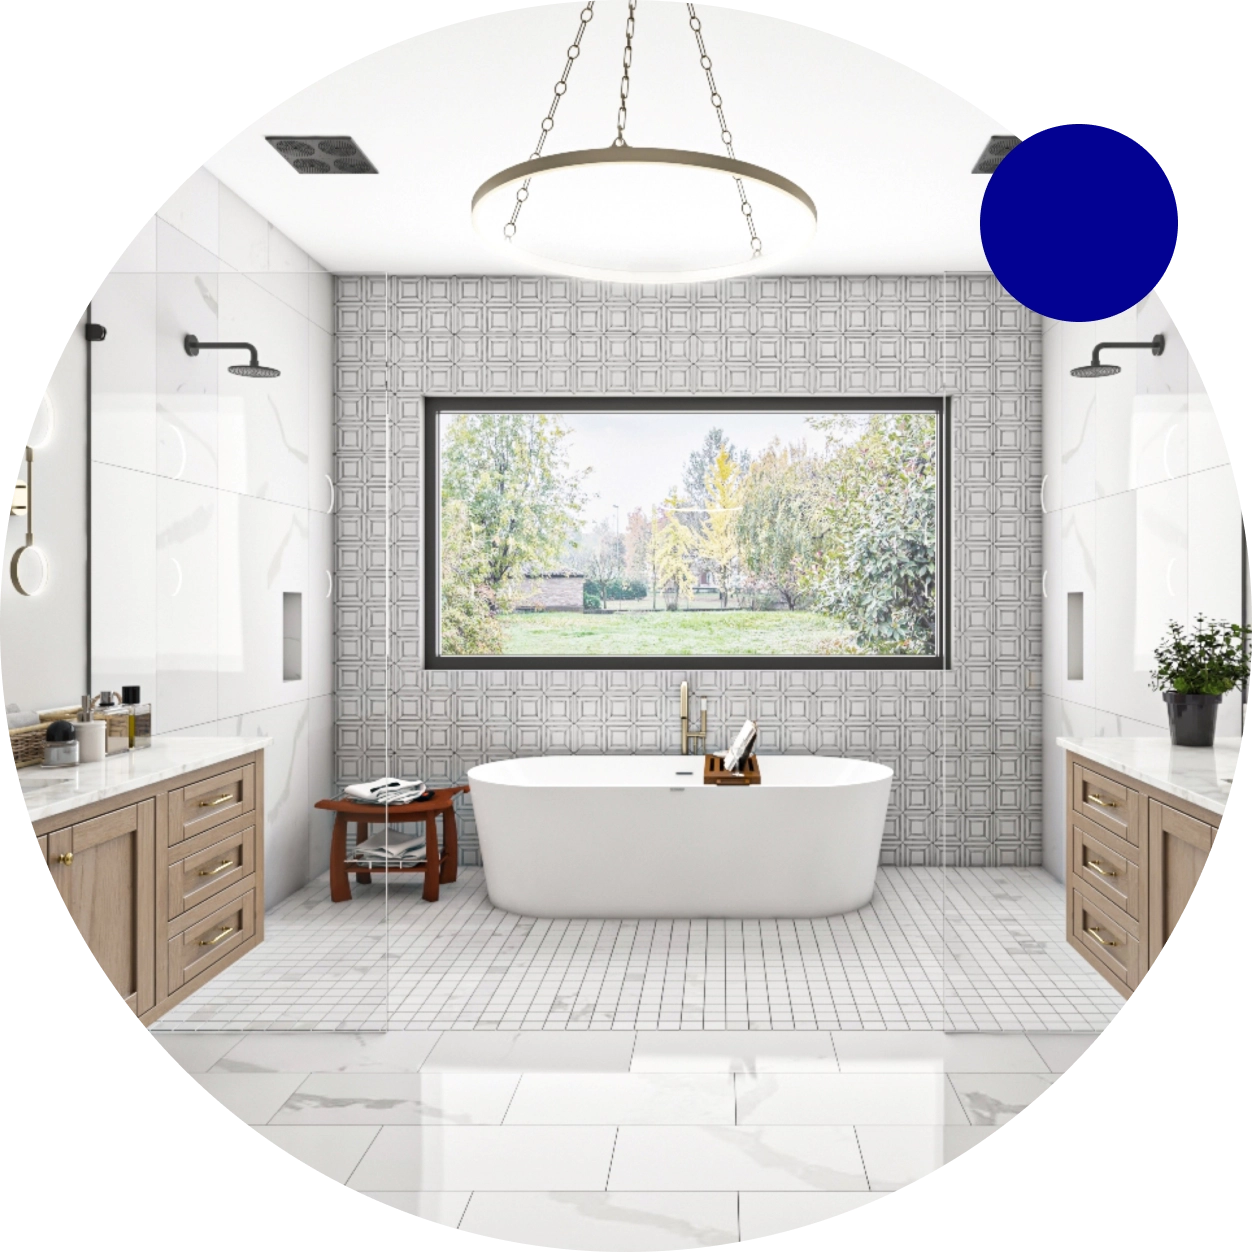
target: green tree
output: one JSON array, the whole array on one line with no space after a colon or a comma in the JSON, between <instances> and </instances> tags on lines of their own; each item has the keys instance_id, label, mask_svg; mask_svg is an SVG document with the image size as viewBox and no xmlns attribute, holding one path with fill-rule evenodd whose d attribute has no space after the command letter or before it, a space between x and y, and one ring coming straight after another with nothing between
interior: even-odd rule
<instances>
[{"instance_id":1,"label":"green tree","mask_svg":"<svg viewBox=\"0 0 1252 1252\"><path fill-rule=\"evenodd\" d=\"M593 528L591 550L586 569L587 581L597 589L600 606L607 609L610 584L619 582L626 569L625 544L622 537L605 520Z\"/></svg>"},{"instance_id":2,"label":"green tree","mask_svg":"<svg viewBox=\"0 0 1252 1252\"><path fill-rule=\"evenodd\" d=\"M706 509L699 539L698 552L715 575L722 609L728 606L729 589L739 558L739 545L737 523L743 492L743 481L739 466L727 449L723 447L705 474L704 495Z\"/></svg>"},{"instance_id":3,"label":"green tree","mask_svg":"<svg viewBox=\"0 0 1252 1252\"><path fill-rule=\"evenodd\" d=\"M580 487L588 471L572 471L562 442L569 432L551 415L520 413L479 413L454 416L444 434L442 468L442 505L458 500L465 506L467 518L484 545L485 563L481 584L487 591L493 611L507 607L509 583L527 569L543 570L555 563L570 536L576 531L585 496Z\"/></svg>"},{"instance_id":4,"label":"green tree","mask_svg":"<svg viewBox=\"0 0 1252 1252\"><path fill-rule=\"evenodd\" d=\"M696 544L696 537L682 520L683 503L675 487L666 499L659 513L654 513L653 527L654 541L652 554L656 581L664 590L667 610L679 609L682 598L690 595L696 583L691 568L691 561Z\"/></svg>"},{"instance_id":5,"label":"green tree","mask_svg":"<svg viewBox=\"0 0 1252 1252\"><path fill-rule=\"evenodd\" d=\"M824 458L811 452L804 443L783 447L776 438L751 464L742 493L742 506L735 529L742 559L753 576L770 587L791 610L803 601L821 551L826 520L824 513Z\"/></svg>"},{"instance_id":6,"label":"green tree","mask_svg":"<svg viewBox=\"0 0 1252 1252\"><path fill-rule=\"evenodd\" d=\"M441 596L440 647L444 655L491 655L502 653L504 640L502 628L492 609L490 596L483 583L487 567L487 554L469 519L465 503L459 500L451 500L444 504L441 522Z\"/></svg>"},{"instance_id":7,"label":"green tree","mask_svg":"<svg viewBox=\"0 0 1252 1252\"><path fill-rule=\"evenodd\" d=\"M894 414L855 418L842 416L811 420L813 425L827 433L833 453L829 465L830 496L825 508L826 538L821 560L810 582L816 609L844 621L859 648L881 654L929 654L935 649L937 537L936 421L933 414Z\"/></svg>"}]
</instances>

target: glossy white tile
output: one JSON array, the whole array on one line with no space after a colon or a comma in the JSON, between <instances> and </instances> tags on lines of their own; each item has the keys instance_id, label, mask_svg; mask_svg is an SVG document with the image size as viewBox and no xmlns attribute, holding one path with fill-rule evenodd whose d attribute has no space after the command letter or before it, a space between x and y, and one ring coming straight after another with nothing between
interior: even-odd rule
<instances>
[{"instance_id":1,"label":"glossy white tile","mask_svg":"<svg viewBox=\"0 0 1252 1252\"><path fill-rule=\"evenodd\" d=\"M196 1075L196 1081L236 1116L252 1125L262 1125L268 1122L284 1105L301 1081L302 1076L286 1074L247 1074L210 1072Z\"/></svg>"},{"instance_id":2,"label":"glossy white tile","mask_svg":"<svg viewBox=\"0 0 1252 1252\"><path fill-rule=\"evenodd\" d=\"M527 1193L475 1191L460 1223L461 1230L512 1242L591 1252L663 1252L667 1249L707 1247L739 1240L736 1196L732 1193L706 1192L679 1193L671 1192L646 1193L611 1191Z\"/></svg>"},{"instance_id":3,"label":"glossy white tile","mask_svg":"<svg viewBox=\"0 0 1252 1252\"><path fill-rule=\"evenodd\" d=\"M307 679L283 680L283 593L296 591L304 596L307 641L308 545L308 514L303 509L224 491L219 496L218 587L219 713L223 718L307 698Z\"/></svg>"},{"instance_id":4,"label":"glossy white tile","mask_svg":"<svg viewBox=\"0 0 1252 1252\"><path fill-rule=\"evenodd\" d=\"M203 167L195 172L169 199L157 212L157 216L208 251L217 255L219 239L219 181Z\"/></svg>"},{"instance_id":5,"label":"glossy white tile","mask_svg":"<svg viewBox=\"0 0 1252 1252\"><path fill-rule=\"evenodd\" d=\"M330 334L334 334L334 276L321 269L317 269L310 273L309 294L309 316L313 325Z\"/></svg>"},{"instance_id":6,"label":"glossy white tile","mask_svg":"<svg viewBox=\"0 0 1252 1252\"><path fill-rule=\"evenodd\" d=\"M271 273L281 272L305 274L309 271L309 257L290 238L272 224L268 224L268 268Z\"/></svg>"},{"instance_id":7,"label":"glossy white tile","mask_svg":"<svg viewBox=\"0 0 1252 1252\"><path fill-rule=\"evenodd\" d=\"M857 1134L871 1190L880 1192L897 1190L934 1171L984 1140L994 1132L995 1126L880 1126L857 1126Z\"/></svg>"},{"instance_id":8,"label":"glossy white tile","mask_svg":"<svg viewBox=\"0 0 1252 1252\"><path fill-rule=\"evenodd\" d=\"M309 850L308 700L300 699L295 702L223 719L218 723L219 735L271 736L273 743L265 752L265 892L267 909L307 882Z\"/></svg>"},{"instance_id":9,"label":"glossy white tile","mask_svg":"<svg viewBox=\"0 0 1252 1252\"><path fill-rule=\"evenodd\" d=\"M155 732L165 733L213 721L218 717L217 562L218 521L217 492L208 487L160 479L156 481L156 650L157 676L153 714Z\"/></svg>"},{"instance_id":10,"label":"glossy white tile","mask_svg":"<svg viewBox=\"0 0 1252 1252\"><path fill-rule=\"evenodd\" d=\"M757 1239L829 1220L881 1198L873 1193L857 1192L762 1192L744 1191L739 1194L739 1227L741 1240ZM838 1227L832 1234L839 1234Z\"/></svg>"},{"instance_id":11,"label":"glossy white tile","mask_svg":"<svg viewBox=\"0 0 1252 1252\"><path fill-rule=\"evenodd\" d=\"M257 1131L277 1146L319 1172L341 1183L346 1183L368 1148L380 1133L378 1126L257 1126Z\"/></svg>"},{"instance_id":12,"label":"glossy white tile","mask_svg":"<svg viewBox=\"0 0 1252 1252\"><path fill-rule=\"evenodd\" d=\"M751 1190L852 1191L868 1189L856 1137L851 1126L746 1126L665 1127L626 1126L619 1129L608 1188L615 1190Z\"/></svg>"},{"instance_id":13,"label":"glossy white tile","mask_svg":"<svg viewBox=\"0 0 1252 1252\"><path fill-rule=\"evenodd\" d=\"M383 1126L351 1177L354 1188L370 1191L420 1190L601 1191L606 1185L616 1132L610 1127L461 1126Z\"/></svg>"},{"instance_id":14,"label":"glossy white tile","mask_svg":"<svg viewBox=\"0 0 1252 1252\"><path fill-rule=\"evenodd\" d=\"M335 471L334 458L335 433L334 426L334 353L333 336L312 323L309 327L308 438L309 459L308 466L308 505L311 511L330 515L336 502L333 484Z\"/></svg>"},{"instance_id":15,"label":"glossy white tile","mask_svg":"<svg viewBox=\"0 0 1252 1252\"><path fill-rule=\"evenodd\" d=\"M968 1123L944 1072L923 1072L735 1075L737 1124L743 1126L885 1124L935 1125Z\"/></svg>"},{"instance_id":16,"label":"glossy white tile","mask_svg":"<svg viewBox=\"0 0 1252 1252\"><path fill-rule=\"evenodd\" d=\"M1056 579L1049 578L1049 607L1046 628L1061 631L1056 647L1059 657L1054 661L1053 680L1057 685L1057 693L1074 703L1095 704L1099 660L1098 649L1101 601L1104 588L1099 579L1098 526L1098 504L1089 503L1063 510L1061 521L1061 565ZM1082 595L1082 658L1072 656L1069 631L1070 595Z\"/></svg>"},{"instance_id":17,"label":"glossy white tile","mask_svg":"<svg viewBox=\"0 0 1252 1252\"><path fill-rule=\"evenodd\" d=\"M92 298L92 320L106 328L106 339L91 346L91 409L92 460L149 473L155 469L156 393L156 276L142 273L112 273Z\"/></svg>"},{"instance_id":18,"label":"glossy white tile","mask_svg":"<svg viewBox=\"0 0 1252 1252\"><path fill-rule=\"evenodd\" d=\"M417 1073L405 1074L369 1073L319 1073L303 1079L272 1114L273 1124L500 1125L518 1086L520 1074Z\"/></svg>"},{"instance_id":19,"label":"glossy white tile","mask_svg":"<svg viewBox=\"0 0 1252 1252\"><path fill-rule=\"evenodd\" d=\"M309 566L305 607L306 621L305 647L306 663L305 679L309 697L330 696L334 690L334 518L323 514L311 512L307 513L309 532L308 544Z\"/></svg>"},{"instance_id":20,"label":"glossy white tile","mask_svg":"<svg viewBox=\"0 0 1252 1252\"><path fill-rule=\"evenodd\" d=\"M1025 1035L1014 1033L957 1034L938 1031L839 1031L833 1036L842 1074L941 1074L955 1072L1038 1072L1040 1057ZM858 1117L847 1120L858 1122L864 1119Z\"/></svg>"},{"instance_id":21,"label":"glossy white tile","mask_svg":"<svg viewBox=\"0 0 1252 1252\"><path fill-rule=\"evenodd\" d=\"M172 274L202 274L226 271L230 268L222 263L215 253L204 247L161 218L156 218L156 255L158 272Z\"/></svg>"},{"instance_id":22,"label":"glossy white tile","mask_svg":"<svg viewBox=\"0 0 1252 1252\"><path fill-rule=\"evenodd\" d=\"M219 1036L227 1040L226 1048L210 1064L217 1072L348 1073L372 1073L403 1074L417 1071L439 1038L438 1032L380 1030L373 1032L255 1032L242 1036ZM158 1036L164 1045L168 1037L177 1041L169 1050L181 1060L178 1047L193 1047L182 1041L205 1036Z\"/></svg>"},{"instance_id":23,"label":"glossy white tile","mask_svg":"<svg viewBox=\"0 0 1252 1252\"><path fill-rule=\"evenodd\" d=\"M808 1032L745 1031L728 1030L703 1032L639 1031L631 1067L633 1072L677 1073L681 1072L738 1073L837 1072L838 1064L829 1034L823 1031Z\"/></svg>"},{"instance_id":24,"label":"glossy white tile","mask_svg":"<svg viewBox=\"0 0 1252 1252\"><path fill-rule=\"evenodd\" d=\"M506 1124L656 1124L661 1125L714 1124L733 1125L736 1121L734 1080L730 1074L564 1073L524 1073L508 1110Z\"/></svg>"},{"instance_id":25,"label":"glossy white tile","mask_svg":"<svg viewBox=\"0 0 1252 1252\"><path fill-rule=\"evenodd\" d=\"M242 274L222 274L219 280L219 329L224 341L245 341L256 345L261 363L281 370L278 379L243 378L228 374L228 366L247 359L219 352L220 486L231 491L307 507L309 501L308 398L308 320Z\"/></svg>"},{"instance_id":26,"label":"glossy white tile","mask_svg":"<svg viewBox=\"0 0 1252 1252\"><path fill-rule=\"evenodd\" d=\"M157 668L157 481L152 475L96 462L92 468L92 544L91 589L93 612L92 645L92 690L119 690L123 684L138 684L148 692L154 692Z\"/></svg>"},{"instance_id":27,"label":"glossy white tile","mask_svg":"<svg viewBox=\"0 0 1252 1252\"><path fill-rule=\"evenodd\" d=\"M963 1073L951 1075L951 1081L967 1114L972 1127L990 1127L1001 1126L1029 1105L1055 1081L1055 1075L1050 1073L1026 1074L990 1074Z\"/></svg>"},{"instance_id":28,"label":"glossy white tile","mask_svg":"<svg viewBox=\"0 0 1252 1252\"><path fill-rule=\"evenodd\" d=\"M444 1033L421 1068L425 1072L463 1070L517 1072L562 1072L625 1073L630 1069L634 1032L577 1033L530 1031L506 1031L476 1032L456 1031Z\"/></svg>"},{"instance_id":29,"label":"glossy white tile","mask_svg":"<svg viewBox=\"0 0 1252 1252\"><path fill-rule=\"evenodd\" d=\"M166 1052L187 1072L193 1074L207 1072L233 1048L249 1037L242 1034L212 1031L204 1032L154 1032L153 1037Z\"/></svg>"},{"instance_id":30,"label":"glossy white tile","mask_svg":"<svg viewBox=\"0 0 1252 1252\"><path fill-rule=\"evenodd\" d=\"M218 453L217 352L207 350L192 358L185 351L184 338L189 333L206 342L216 342L218 335L217 274L161 273L157 279L157 336L156 340L157 412L156 472L164 477L216 487Z\"/></svg>"},{"instance_id":31,"label":"glossy white tile","mask_svg":"<svg viewBox=\"0 0 1252 1252\"><path fill-rule=\"evenodd\" d=\"M1223 436L1221 424L1194 363L1188 356L1188 458L1190 472L1200 471L1229 463L1229 453Z\"/></svg>"},{"instance_id":32,"label":"glossy white tile","mask_svg":"<svg viewBox=\"0 0 1252 1252\"><path fill-rule=\"evenodd\" d=\"M334 771L334 695L312 696L309 701L308 756L309 796L309 857L308 876L310 880L327 871L334 814L313 808L317 800L338 795Z\"/></svg>"},{"instance_id":33,"label":"glossy white tile","mask_svg":"<svg viewBox=\"0 0 1252 1252\"><path fill-rule=\"evenodd\" d=\"M1045 693L1043 700L1043 866L1059 881L1064 881L1066 870L1068 815L1065 769L1065 751L1055 742L1060 735L1076 738L1095 737L1097 712L1092 708L1060 699Z\"/></svg>"},{"instance_id":34,"label":"glossy white tile","mask_svg":"<svg viewBox=\"0 0 1252 1252\"><path fill-rule=\"evenodd\" d=\"M1052 1073L1063 1073L1084 1053L1099 1036L1093 1033L1057 1033L1029 1035L1032 1044L1043 1058Z\"/></svg>"}]
</instances>

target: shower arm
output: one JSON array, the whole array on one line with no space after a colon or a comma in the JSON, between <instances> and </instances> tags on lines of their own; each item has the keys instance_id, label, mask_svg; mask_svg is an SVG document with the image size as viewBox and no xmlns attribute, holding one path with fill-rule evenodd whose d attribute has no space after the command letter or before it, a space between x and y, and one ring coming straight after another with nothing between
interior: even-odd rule
<instances>
[{"instance_id":1,"label":"shower arm","mask_svg":"<svg viewBox=\"0 0 1252 1252\"><path fill-rule=\"evenodd\" d=\"M1115 342L1111 341L1098 343L1093 350L1091 365L1100 366L1100 352L1105 349L1149 349L1155 357L1163 354L1165 338L1163 334L1157 334L1151 341L1143 342Z\"/></svg>"},{"instance_id":2,"label":"shower arm","mask_svg":"<svg viewBox=\"0 0 1252 1252\"><path fill-rule=\"evenodd\" d=\"M259 364L258 352L253 344L246 342L209 342L199 341L196 336L189 334L184 337L184 348L187 355L194 357L203 349L222 350L247 350L250 354L250 366L256 368Z\"/></svg>"}]
</instances>

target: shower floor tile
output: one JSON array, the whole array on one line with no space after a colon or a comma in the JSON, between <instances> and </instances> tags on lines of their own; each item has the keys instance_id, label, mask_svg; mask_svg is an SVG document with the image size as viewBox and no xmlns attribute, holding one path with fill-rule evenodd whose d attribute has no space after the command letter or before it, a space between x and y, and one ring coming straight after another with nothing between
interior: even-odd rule
<instances>
[{"instance_id":1,"label":"shower floor tile","mask_svg":"<svg viewBox=\"0 0 1252 1252\"><path fill-rule=\"evenodd\" d=\"M488 899L482 869L468 867L429 904L411 884L354 884L351 902L331 904L325 874L288 898L266 916L266 941L154 1024L154 1031L367 1031L525 1033L599 1032L838 1032L921 1031L1099 1032L1114 1017L1123 1000L1065 941L1063 887L1040 869L881 868L872 903L855 913L820 919L551 920L522 917L495 908Z\"/></svg>"}]
</instances>

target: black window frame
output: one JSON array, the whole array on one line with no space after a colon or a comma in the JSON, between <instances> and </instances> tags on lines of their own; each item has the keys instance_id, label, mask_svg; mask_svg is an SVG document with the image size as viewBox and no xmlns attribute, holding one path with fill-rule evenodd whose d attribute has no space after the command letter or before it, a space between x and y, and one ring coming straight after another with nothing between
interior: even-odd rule
<instances>
[{"instance_id":1,"label":"black window frame","mask_svg":"<svg viewBox=\"0 0 1252 1252\"><path fill-rule=\"evenodd\" d=\"M815 670L935 671L951 669L952 567L951 398L925 396L755 397L737 395L712 397L606 397L546 396L501 398L476 396L426 397L423 402L422 459L422 652L424 668L434 670ZM936 655L930 656L617 656L443 656L438 652L440 591L439 516L441 457L439 443L440 418L444 413L491 412L545 413L682 411L699 412L934 412L937 436L937 485Z\"/></svg>"}]
</instances>

